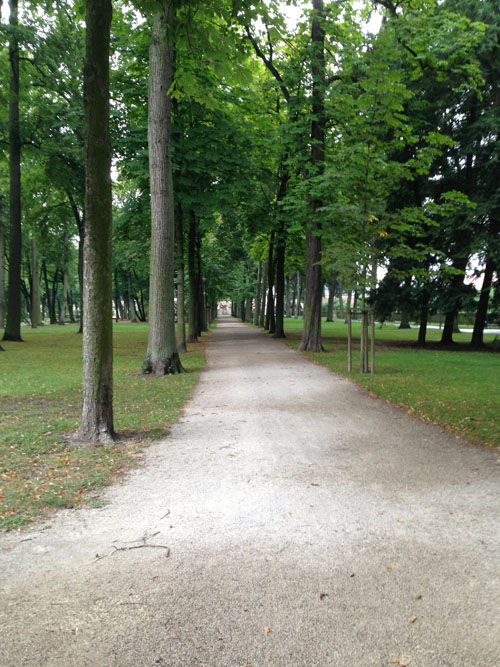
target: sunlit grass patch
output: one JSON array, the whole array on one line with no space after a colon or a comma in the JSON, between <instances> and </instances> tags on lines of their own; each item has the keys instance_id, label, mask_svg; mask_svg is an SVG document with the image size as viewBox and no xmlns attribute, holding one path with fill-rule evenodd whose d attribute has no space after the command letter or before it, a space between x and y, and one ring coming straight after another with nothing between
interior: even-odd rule
<instances>
[{"instance_id":1,"label":"sunlit grass patch","mask_svg":"<svg viewBox=\"0 0 500 667\"><path fill-rule=\"evenodd\" d=\"M133 464L141 446L168 434L168 427L177 420L196 383L204 363L203 342L189 347L189 353L181 357L188 374L158 378L141 376L140 371L147 344L147 326L119 324L114 327L114 403L115 427L120 438L116 444L108 447L98 446L87 449L73 449L67 439L78 427L81 408L81 337L74 326L51 326L35 330L23 329L24 343L4 343L0 363L0 528L6 530L19 527L56 507L73 507L92 501L92 495Z\"/></svg>"}]
</instances>

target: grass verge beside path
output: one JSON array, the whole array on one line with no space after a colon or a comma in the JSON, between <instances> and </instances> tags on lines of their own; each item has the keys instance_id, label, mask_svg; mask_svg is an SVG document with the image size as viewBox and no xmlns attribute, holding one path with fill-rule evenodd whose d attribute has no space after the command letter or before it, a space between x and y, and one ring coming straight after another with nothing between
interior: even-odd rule
<instances>
[{"instance_id":1,"label":"grass verge beside path","mask_svg":"<svg viewBox=\"0 0 500 667\"><path fill-rule=\"evenodd\" d=\"M360 375L359 370L359 323L353 324L353 372L349 375L347 371L347 326L342 322L327 323L322 322L323 343L326 353L306 355L333 371L350 379L360 386L423 420L437 424L470 441L481 443L491 448L500 447L500 354L492 352L478 352L463 349L451 350L437 349L431 345L440 339L441 331L428 330L429 349L415 348L418 330L399 330L396 326L386 325L381 329L377 326L375 333L376 348L375 375ZM296 349L299 343L302 330L302 320L287 319L285 323L286 343ZM468 344L471 334L458 334L453 337L459 343Z\"/></svg>"},{"instance_id":2,"label":"grass verge beside path","mask_svg":"<svg viewBox=\"0 0 500 667\"><path fill-rule=\"evenodd\" d=\"M23 329L24 343L3 343L5 352L0 352L0 530L14 529L45 515L53 508L78 506L84 504L99 504L98 492L118 475L135 464L140 457L140 448L151 441L165 436L169 425L177 420L197 381L204 364L203 343L189 346L189 352L181 357L188 374L158 378L139 376L147 345L147 325L119 324L114 326L114 404L115 426L121 440L111 446L96 446L89 449L71 449L66 440L78 427L81 411L81 338L75 326L48 326L35 330Z\"/></svg>"}]
</instances>

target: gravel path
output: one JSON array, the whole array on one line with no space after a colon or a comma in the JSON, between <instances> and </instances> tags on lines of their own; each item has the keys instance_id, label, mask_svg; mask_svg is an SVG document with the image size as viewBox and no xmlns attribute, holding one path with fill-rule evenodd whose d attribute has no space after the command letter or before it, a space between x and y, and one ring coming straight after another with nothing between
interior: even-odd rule
<instances>
[{"instance_id":1,"label":"gravel path","mask_svg":"<svg viewBox=\"0 0 500 667\"><path fill-rule=\"evenodd\" d=\"M105 493L106 507L59 513L54 519L22 533L0 537L0 662L1 666L82 666L341 667L396 664L412 667L498 667L500 661L498 471L495 457L393 408L259 332L228 318L222 320L208 345L208 366L182 419L164 441L147 449L145 465Z\"/></svg>"}]
</instances>

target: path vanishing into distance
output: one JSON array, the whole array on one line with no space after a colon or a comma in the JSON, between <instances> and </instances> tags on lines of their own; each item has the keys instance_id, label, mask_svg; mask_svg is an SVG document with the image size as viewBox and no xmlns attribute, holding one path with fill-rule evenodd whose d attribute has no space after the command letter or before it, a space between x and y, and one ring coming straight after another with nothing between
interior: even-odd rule
<instances>
[{"instance_id":1,"label":"path vanishing into distance","mask_svg":"<svg viewBox=\"0 0 500 667\"><path fill-rule=\"evenodd\" d=\"M499 468L493 455L399 411L260 332L224 317L207 345L208 365L182 418L166 439L146 449L144 465L104 493L105 507L65 511L22 532L0 536L0 666L38 666L312 667L319 666L499 667L500 663L500 629Z\"/></svg>"}]
</instances>

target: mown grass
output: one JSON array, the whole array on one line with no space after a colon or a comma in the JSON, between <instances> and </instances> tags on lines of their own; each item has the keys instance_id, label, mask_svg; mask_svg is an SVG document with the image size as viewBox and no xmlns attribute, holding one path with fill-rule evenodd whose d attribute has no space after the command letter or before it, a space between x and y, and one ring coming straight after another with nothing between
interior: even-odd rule
<instances>
[{"instance_id":1,"label":"mown grass","mask_svg":"<svg viewBox=\"0 0 500 667\"><path fill-rule=\"evenodd\" d=\"M78 506L84 503L98 503L96 493L140 458L140 448L152 440L165 436L169 425L175 422L194 387L204 364L203 343L190 346L188 354L182 356L182 363L189 373L161 378L145 377L139 374L147 344L147 325L118 324L114 328L114 404L115 426L120 438L116 445L74 449L67 439L78 427L81 409L81 339L75 326L51 326L33 330L26 328L22 331L24 343L1 343L5 351L0 353L0 530L17 528L44 515L53 508Z\"/></svg>"},{"instance_id":2,"label":"mown grass","mask_svg":"<svg viewBox=\"0 0 500 667\"><path fill-rule=\"evenodd\" d=\"M428 330L429 349L415 348L418 333L417 329L399 330L396 326L386 325L375 330L376 351L374 375L359 373L359 323L353 323L353 372L349 375L347 371L347 327L343 322L323 323L322 330L325 353L307 354L315 361L335 372L346 377L378 396L395 404L423 420L437 424L470 441L481 443L491 448L500 447L500 354L491 351L479 352L464 349L464 345L470 342L471 333L456 334L457 349L439 349L433 344L438 342L442 333L438 330ZM302 320L287 319L285 323L286 343L297 349L302 329ZM493 336L487 335L484 340L493 340Z\"/></svg>"}]
</instances>

